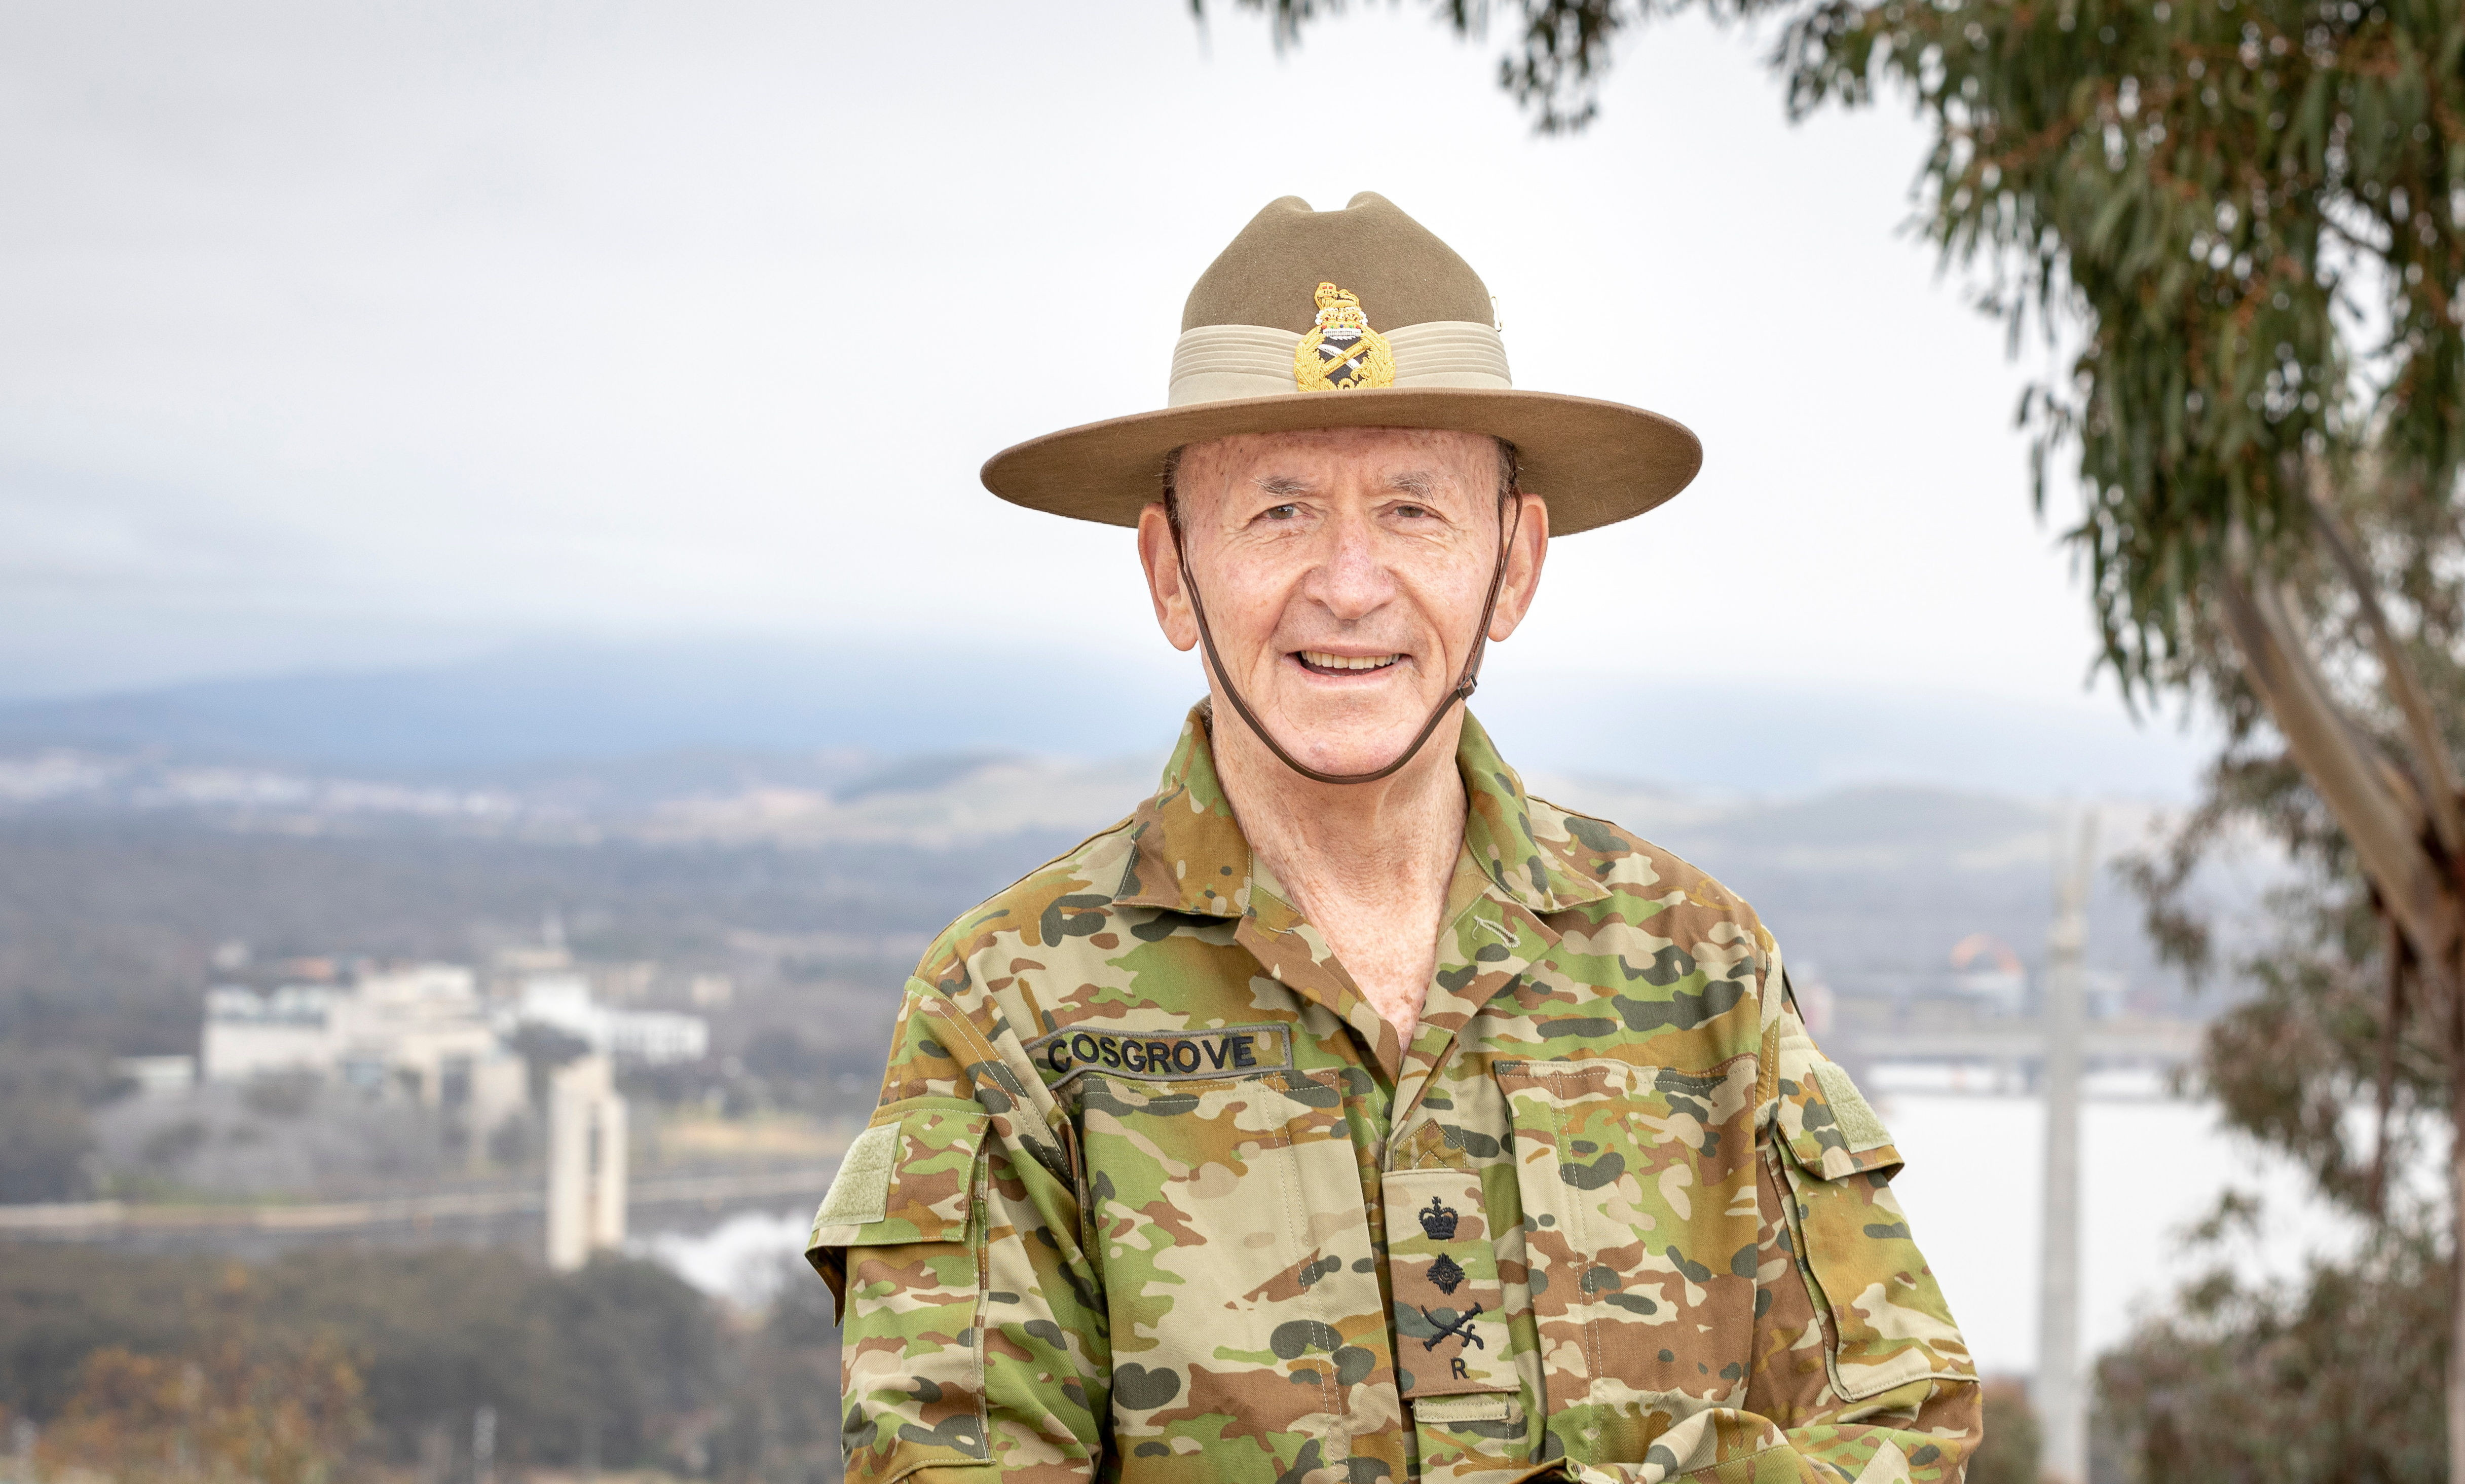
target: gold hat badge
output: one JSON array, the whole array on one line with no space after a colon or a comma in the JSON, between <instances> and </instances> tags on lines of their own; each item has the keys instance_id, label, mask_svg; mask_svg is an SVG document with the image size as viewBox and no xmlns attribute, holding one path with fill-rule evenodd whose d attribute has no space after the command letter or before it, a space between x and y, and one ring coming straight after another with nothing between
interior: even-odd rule
<instances>
[{"instance_id":1,"label":"gold hat badge","mask_svg":"<svg viewBox=\"0 0 2465 1484\"><path fill-rule=\"evenodd\" d=\"M1394 380L1393 357L1388 340L1370 327L1357 296L1329 282L1321 282L1314 296L1318 308L1313 328L1300 339L1295 354L1295 375L1299 388L1305 391L1343 390L1391 387Z\"/></svg>"}]
</instances>

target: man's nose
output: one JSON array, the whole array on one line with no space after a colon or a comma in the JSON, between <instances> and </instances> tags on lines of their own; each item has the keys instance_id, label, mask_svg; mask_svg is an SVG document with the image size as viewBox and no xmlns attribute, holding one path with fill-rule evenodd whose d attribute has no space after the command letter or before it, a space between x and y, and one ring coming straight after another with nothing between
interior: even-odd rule
<instances>
[{"instance_id":1,"label":"man's nose","mask_svg":"<svg viewBox=\"0 0 2465 1484\"><path fill-rule=\"evenodd\" d=\"M1351 622L1366 617L1387 602L1393 593L1393 580L1379 553L1375 523L1366 512L1348 510L1331 521L1326 535L1329 544L1311 578L1307 594L1341 621Z\"/></svg>"}]
</instances>

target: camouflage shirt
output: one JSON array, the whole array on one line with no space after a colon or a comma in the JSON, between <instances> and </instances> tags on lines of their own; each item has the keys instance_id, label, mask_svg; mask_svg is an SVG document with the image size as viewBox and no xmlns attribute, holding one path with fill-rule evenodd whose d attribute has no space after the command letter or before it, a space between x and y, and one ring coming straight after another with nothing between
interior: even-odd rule
<instances>
[{"instance_id":1,"label":"camouflage shirt","mask_svg":"<svg viewBox=\"0 0 2465 1484\"><path fill-rule=\"evenodd\" d=\"M1980 1430L1973 1365L1887 1183L1902 1162L1870 1106L1808 1037L1784 985L1779 952L1749 908L1699 871L1612 826L1531 798L1470 719L1457 756L1470 808L1422 1022L1405 1046L1253 854L1218 787L1202 707L1145 806L950 926L908 984L879 1105L817 1213L809 1252L843 1308L845 1438L850 1480L1039 1478L1352 1484L1428 1479L1956 1481Z\"/></svg>"}]
</instances>

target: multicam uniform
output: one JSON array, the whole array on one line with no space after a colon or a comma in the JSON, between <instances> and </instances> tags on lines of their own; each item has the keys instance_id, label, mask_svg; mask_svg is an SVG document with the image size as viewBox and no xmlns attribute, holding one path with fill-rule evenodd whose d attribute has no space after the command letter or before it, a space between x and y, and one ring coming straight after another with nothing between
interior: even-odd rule
<instances>
[{"instance_id":1,"label":"multicam uniform","mask_svg":"<svg viewBox=\"0 0 2465 1484\"><path fill-rule=\"evenodd\" d=\"M1423 1020L1406 1047L1250 851L1217 785L1203 709L1194 713L1153 800L951 925L909 983L879 1106L817 1214L810 1255L842 1303L849 1478L1222 1480L1280 1484L1471 1479L1955 1481L1980 1429L1969 1357L1887 1184L1901 1161L1873 1111L1808 1037L1787 992L1779 953L1750 909L1700 872L1609 825L1530 798L1469 718L1457 757L1470 806Z\"/></svg>"}]
</instances>

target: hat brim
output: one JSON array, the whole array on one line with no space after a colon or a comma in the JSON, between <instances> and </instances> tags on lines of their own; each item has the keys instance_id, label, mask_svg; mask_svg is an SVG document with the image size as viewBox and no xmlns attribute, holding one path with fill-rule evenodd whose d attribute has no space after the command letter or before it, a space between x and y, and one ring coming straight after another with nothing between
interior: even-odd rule
<instances>
[{"instance_id":1,"label":"hat brim","mask_svg":"<svg viewBox=\"0 0 2465 1484\"><path fill-rule=\"evenodd\" d=\"M982 469L983 483L995 496L1027 508L1107 524L1135 526L1144 506L1160 498L1162 464L1173 448L1235 434L1351 427L1443 429L1488 434L1517 445L1523 489L1546 500L1552 535L1570 535L1640 515L1673 498L1692 480L1702 463L1700 442L1687 428L1660 414L1612 402L1528 390L1421 388L1289 394L1202 403L1082 425L1028 440L995 454Z\"/></svg>"}]
</instances>

